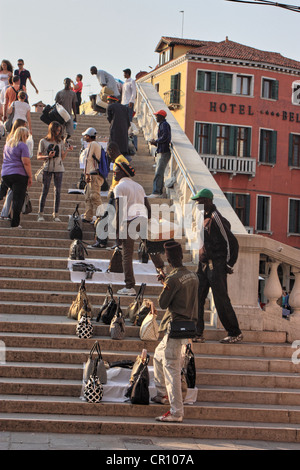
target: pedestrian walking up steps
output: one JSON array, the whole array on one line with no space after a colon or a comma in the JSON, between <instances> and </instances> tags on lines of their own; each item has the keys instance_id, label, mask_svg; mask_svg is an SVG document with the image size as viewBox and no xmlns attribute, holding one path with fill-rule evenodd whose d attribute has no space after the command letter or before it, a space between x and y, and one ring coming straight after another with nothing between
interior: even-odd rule
<instances>
[{"instance_id":1,"label":"pedestrian walking up steps","mask_svg":"<svg viewBox=\"0 0 300 470\"><path fill-rule=\"evenodd\" d=\"M53 193L51 188L46 205L46 222L37 223L38 201L41 187L35 181L29 191L34 213L21 218L22 229L11 229L6 221L0 221L0 346L5 347L6 361L0 364L0 431L6 431L134 435L215 439L276 441L281 442L300 442L300 387L299 366L292 362L293 350L282 333L245 331L243 344L225 345L219 343L225 332L206 326L206 343L192 345L196 360L198 399L195 404L186 406L184 423L157 423L154 418L168 410L168 406L153 404L146 406L117 403L91 404L81 401L82 367L95 340L99 340L105 360L135 359L144 347L148 350L152 359L156 344L139 340L138 328L128 324L124 341L114 341L110 339L108 327L100 323L95 324L95 336L89 340L79 340L75 334L76 322L67 318L68 309L78 290L78 285L71 282L67 264L70 241L66 230L68 218L79 201L81 214L84 208L83 195L68 195L68 188L76 186L81 172L77 163L81 132L89 126L95 127L100 135L109 135L107 122L104 116L80 116L73 142L76 147L65 161L66 172L64 177L60 215L61 222L51 222ZM132 159L136 170L136 180L144 186L147 194L152 191L153 163L142 136L139 136L139 153ZM103 301L106 285L87 284L89 297L96 311ZM39 139L46 134L47 127L40 122L38 114L32 114L35 156ZM161 287L147 287L145 295L156 302ZM88 257L99 258L110 257L111 252L104 250L94 250ZM84 241L93 242L93 226L84 226ZM40 165L34 155L32 163L34 173ZM125 307L132 299L121 297L121 306ZM184 259L186 264L191 265L190 255L185 250ZM123 285L114 286L114 292ZM1 141L1 162L3 141ZM160 319L163 312L158 310Z\"/></svg>"}]
</instances>

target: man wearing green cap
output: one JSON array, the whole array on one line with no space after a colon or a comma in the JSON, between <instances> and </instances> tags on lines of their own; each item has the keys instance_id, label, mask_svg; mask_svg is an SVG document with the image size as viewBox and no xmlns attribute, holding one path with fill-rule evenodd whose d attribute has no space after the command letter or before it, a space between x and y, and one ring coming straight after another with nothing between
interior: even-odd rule
<instances>
[{"instance_id":1,"label":"man wearing green cap","mask_svg":"<svg viewBox=\"0 0 300 470\"><path fill-rule=\"evenodd\" d=\"M229 221L220 214L213 202L213 193L206 188L201 190L194 196L191 199L204 206L204 243L199 252L199 264L197 273L199 278L198 312L197 337L192 341L197 342L204 342L203 334L204 328L204 307L209 288L212 289L214 300L218 315L223 326L229 335L220 342L230 344L240 342L243 338L236 315L228 295L227 282L227 274L233 272L232 267L236 260L238 249L238 244L236 239L230 229L231 227Z\"/></svg>"}]
</instances>

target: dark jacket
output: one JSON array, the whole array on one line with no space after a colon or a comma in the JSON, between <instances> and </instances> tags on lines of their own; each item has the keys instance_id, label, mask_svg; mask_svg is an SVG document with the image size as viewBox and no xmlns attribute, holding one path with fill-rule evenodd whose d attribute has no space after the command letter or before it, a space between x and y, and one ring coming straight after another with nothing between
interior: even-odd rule
<instances>
[{"instance_id":1,"label":"dark jacket","mask_svg":"<svg viewBox=\"0 0 300 470\"><path fill-rule=\"evenodd\" d=\"M170 151L171 135L171 128L169 124L166 120L164 120L159 124L158 133L158 137L155 142L157 146L157 153L166 153Z\"/></svg>"},{"instance_id":2,"label":"dark jacket","mask_svg":"<svg viewBox=\"0 0 300 470\"><path fill-rule=\"evenodd\" d=\"M159 299L159 304L162 309L167 309L165 314L160 324L159 331L165 331L170 321L175 321L194 320L196 323L198 316L198 287L199 283L197 275L183 266L178 268L174 268L166 278L165 282L166 286L161 293Z\"/></svg>"},{"instance_id":3,"label":"dark jacket","mask_svg":"<svg viewBox=\"0 0 300 470\"><path fill-rule=\"evenodd\" d=\"M210 211L204 215L204 245L202 250L200 250L200 256L199 261L206 264L209 260L227 263L230 258L230 245L228 239L228 231L230 231L231 226L228 220L221 215L217 210L215 205L213 205Z\"/></svg>"}]
</instances>

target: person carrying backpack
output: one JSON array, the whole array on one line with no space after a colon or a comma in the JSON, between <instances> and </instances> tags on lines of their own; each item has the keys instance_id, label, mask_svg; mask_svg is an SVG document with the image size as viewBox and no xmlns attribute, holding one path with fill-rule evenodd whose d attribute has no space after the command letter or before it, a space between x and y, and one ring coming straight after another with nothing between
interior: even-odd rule
<instances>
[{"instance_id":1,"label":"person carrying backpack","mask_svg":"<svg viewBox=\"0 0 300 470\"><path fill-rule=\"evenodd\" d=\"M88 148L84 172L86 181L85 194L85 212L82 221L86 223L93 223L93 216L96 215L97 208L102 205L101 194L100 196L101 187L104 182L104 178L99 171L99 164L101 157L102 147L96 140L97 131L93 128L88 128L82 134L85 140L88 144Z\"/></svg>"},{"instance_id":2,"label":"person carrying backpack","mask_svg":"<svg viewBox=\"0 0 300 470\"><path fill-rule=\"evenodd\" d=\"M239 246L236 238L231 231L231 227L229 221L222 216L213 203L213 193L208 189L203 189L194 196L191 199L204 206L204 243L199 253L199 263L197 272L199 280L198 311L197 337L192 340L195 342L204 342L203 332L204 330L204 307L209 288L211 288L217 312L220 320L224 328L227 332L228 336L221 340L221 343L231 344L242 341L243 337L235 312L233 308L228 294L227 283L227 275L233 272L232 268L237 259Z\"/></svg>"}]
</instances>

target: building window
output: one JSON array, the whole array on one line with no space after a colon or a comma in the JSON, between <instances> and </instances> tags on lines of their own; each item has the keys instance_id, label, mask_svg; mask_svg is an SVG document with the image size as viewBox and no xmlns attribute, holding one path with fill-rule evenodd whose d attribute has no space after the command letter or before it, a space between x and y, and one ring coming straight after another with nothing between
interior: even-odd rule
<instances>
[{"instance_id":1,"label":"building window","mask_svg":"<svg viewBox=\"0 0 300 470\"><path fill-rule=\"evenodd\" d=\"M251 143L251 128L238 127L234 126L222 126L214 124L196 123L195 130L195 147L199 154L209 154L227 156L250 157Z\"/></svg>"},{"instance_id":2,"label":"building window","mask_svg":"<svg viewBox=\"0 0 300 470\"><path fill-rule=\"evenodd\" d=\"M260 133L260 143L259 162L263 163L274 164L276 163L277 143L277 133L276 131L266 130L262 129Z\"/></svg>"},{"instance_id":3,"label":"building window","mask_svg":"<svg viewBox=\"0 0 300 470\"><path fill-rule=\"evenodd\" d=\"M292 234L300 234L300 200L294 199L290 199L289 202L289 233Z\"/></svg>"},{"instance_id":4,"label":"building window","mask_svg":"<svg viewBox=\"0 0 300 470\"><path fill-rule=\"evenodd\" d=\"M170 94L170 104L180 104L180 89L181 83L180 85L181 78L181 74L179 73L175 75L172 75L171 78L171 82L170 89L171 87Z\"/></svg>"},{"instance_id":5,"label":"building window","mask_svg":"<svg viewBox=\"0 0 300 470\"><path fill-rule=\"evenodd\" d=\"M290 167L293 167L300 168L300 135L294 134L290 134L289 139L289 161L288 163Z\"/></svg>"},{"instance_id":6,"label":"building window","mask_svg":"<svg viewBox=\"0 0 300 470\"><path fill-rule=\"evenodd\" d=\"M236 90L236 94L248 96L250 96L251 92L251 79L252 77L240 75L237 75Z\"/></svg>"},{"instance_id":7,"label":"building window","mask_svg":"<svg viewBox=\"0 0 300 470\"><path fill-rule=\"evenodd\" d=\"M229 126L217 126L216 148L216 155L222 156L229 155Z\"/></svg>"},{"instance_id":8,"label":"building window","mask_svg":"<svg viewBox=\"0 0 300 470\"><path fill-rule=\"evenodd\" d=\"M293 82L292 89L292 103L296 105L300 105L300 80Z\"/></svg>"},{"instance_id":9,"label":"building window","mask_svg":"<svg viewBox=\"0 0 300 470\"><path fill-rule=\"evenodd\" d=\"M197 80L196 89L199 91L203 91L223 93L227 93L232 94L232 87L233 75L231 74L224 73L210 72L198 70L197 75Z\"/></svg>"},{"instance_id":10,"label":"building window","mask_svg":"<svg viewBox=\"0 0 300 470\"><path fill-rule=\"evenodd\" d=\"M245 194L224 193L229 202L244 226L248 227L249 226L250 216L250 195L246 194Z\"/></svg>"},{"instance_id":11,"label":"building window","mask_svg":"<svg viewBox=\"0 0 300 470\"><path fill-rule=\"evenodd\" d=\"M166 50L160 53L159 59L159 65L162 65L168 62L171 58L170 49L166 49Z\"/></svg>"},{"instance_id":12,"label":"building window","mask_svg":"<svg viewBox=\"0 0 300 470\"><path fill-rule=\"evenodd\" d=\"M269 196L258 196L257 201L257 207L256 226L256 230L259 231L266 232L270 232L270 215L271 197Z\"/></svg>"},{"instance_id":13,"label":"building window","mask_svg":"<svg viewBox=\"0 0 300 470\"><path fill-rule=\"evenodd\" d=\"M279 82L276 80L263 78L262 81L262 98L277 100L278 100L278 96Z\"/></svg>"},{"instance_id":14,"label":"building window","mask_svg":"<svg viewBox=\"0 0 300 470\"><path fill-rule=\"evenodd\" d=\"M211 129L211 125L207 124L197 123L196 125L195 146L196 149L199 154L210 154L210 147Z\"/></svg>"},{"instance_id":15,"label":"building window","mask_svg":"<svg viewBox=\"0 0 300 470\"><path fill-rule=\"evenodd\" d=\"M240 157L249 157L250 155L250 149L251 141L250 143L251 137L251 130L250 128L246 128L240 127L242 128L237 128L237 156Z\"/></svg>"}]
</instances>

